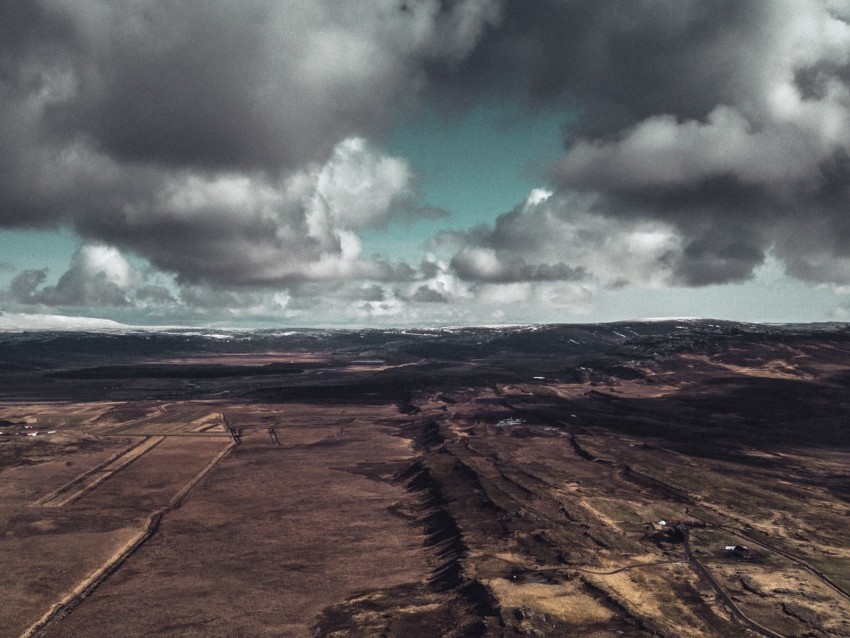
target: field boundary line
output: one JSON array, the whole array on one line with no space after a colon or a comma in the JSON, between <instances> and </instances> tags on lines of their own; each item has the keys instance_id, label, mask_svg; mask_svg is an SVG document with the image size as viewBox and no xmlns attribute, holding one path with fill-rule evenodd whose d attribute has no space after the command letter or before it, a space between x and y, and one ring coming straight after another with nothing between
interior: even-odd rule
<instances>
[{"instance_id":1,"label":"field boundary line","mask_svg":"<svg viewBox=\"0 0 850 638\"><path fill-rule=\"evenodd\" d=\"M681 564L689 562L683 559L674 559L668 560L655 561L644 563L639 563L627 565L611 571L595 571L582 568L555 568L561 571L574 571L601 576L614 575L626 571L637 569L662 565ZM535 570L538 571L546 571L544 570Z\"/></svg>"},{"instance_id":2,"label":"field boundary line","mask_svg":"<svg viewBox=\"0 0 850 638\"><path fill-rule=\"evenodd\" d=\"M187 495L237 444L233 441L222 450L209 462L171 499L167 505L149 516L143 530L121 548L112 554L103 565L98 568L67 594L58 603L54 603L46 613L20 635L20 638L35 638L52 623L65 617L114 573L148 540L157 532L164 516L171 511L179 508Z\"/></svg>"},{"instance_id":3,"label":"field boundary line","mask_svg":"<svg viewBox=\"0 0 850 638\"><path fill-rule=\"evenodd\" d=\"M281 445L279 438L274 427L270 427L269 429L268 427L268 432L272 441L276 446L280 447Z\"/></svg>"},{"instance_id":4,"label":"field boundary line","mask_svg":"<svg viewBox=\"0 0 850 638\"><path fill-rule=\"evenodd\" d=\"M237 446L240 442L241 436L239 430L233 428L229 422L224 412L221 412L221 418L225 426L227 431L232 438L233 441Z\"/></svg>"},{"instance_id":5,"label":"field boundary line","mask_svg":"<svg viewBox=\"0 0 850 638\"><path fill-rule=\"evenodd\" d=\"M179 508L188 493L231 451L238 445L235 441L232 441L223 449L199 472L170 500L166 510L170 510Z\"/></svg>"},{"instance_id":6,"label":"field boundary line","mask_svg":"<svg viewBox=\"0 0 850 638\"><path fill-rule=\"evenodd\" d=\"M75 485L84 480L93 474L102 471L111 464L115 462L145 442L148 437L146 436L118 452L93 468L77 476L60 487L34 501L30 506L42 506L47 502L68 491Z\"/></svg>"},{"instance_id":7,"label":"field boundary line","mask_svg":"<svg viewBox=\"0 0 850 638\"><path fill-rule=\"evenodd\" d=\"M41 507L62 507L74 502L93 490L98 486L121 471L125 469L159 445L166 437L146 437L139 445L135 446L125 454L115 460L116 467L110 470L110 464L100 469L101 474L90 483L84 484L80 490L73 492L62 500L55 504L51 504L47 501L43 503ZM70 491L69 487L63 494Z\"/></svg>"},{"instance_id":8,"label":"field boundary line","mask_svg":"<svg viewBox=\"0 0 850 638\"><path fill-rule=\"evenodd\" d=\"M735 617L743 624L752 630L769 638L785 638L785 636L758 623L745 614L699 559L693 553L690 545L689 530L685 528L682 534L683 545L688 561L695 570L711 587Z\"/></svg>"},{"instance_id":9,"label":"field boundary line","mask_svg":"<svg viewBox=\"0 0 850 638\"><path fill-rule=\"evenodd\" d=\"M93 572L59 602L54 604L42 617L21 634L20 638L34 638L51 623L67 615L115 571L147 540L155 533L167 508L163 508L148 517L145 528L142 532L138 534L110 557L107 562Z\"/></svg>"},{"instance_id":10,"label":"field boundary line","mask_svg":"<svg viewBox=\"0 0 850 638\"><path fill-rule=\"evenodd\" d=\"M115 424L108 429L104 430L103 435L115 436L120 435L124 432L125 428L134 426L144 422L153 420L166 413L164 407L158 404L154 409L153 413L149 413L137 418Z\"/></svg>"}]
</instances>

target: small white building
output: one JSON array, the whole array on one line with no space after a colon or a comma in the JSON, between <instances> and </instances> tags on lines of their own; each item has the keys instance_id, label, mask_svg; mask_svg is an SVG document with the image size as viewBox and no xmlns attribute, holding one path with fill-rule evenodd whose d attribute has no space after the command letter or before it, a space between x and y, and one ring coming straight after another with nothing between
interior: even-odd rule
<instances>
[{"instance_id":1,"label":"small white building","mask_svg":"<svg viewBox=\"0 0 850 638\"><path fill-rule=\"evenodd\" d=\"M738 545L726 545L724 549L727 556L731 556L748 559L751 557L752 552L746 546Z\"/></svg>"}]
</instances>

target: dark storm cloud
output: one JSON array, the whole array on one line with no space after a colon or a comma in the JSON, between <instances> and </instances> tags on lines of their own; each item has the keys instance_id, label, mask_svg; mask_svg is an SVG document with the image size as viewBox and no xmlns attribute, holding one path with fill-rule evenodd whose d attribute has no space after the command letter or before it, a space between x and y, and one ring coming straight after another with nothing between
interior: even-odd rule
<instances>
[{"instance_id":1,"label":"dark storm cloud","mask_svg":"<svg viewBox=\"0 0 850 638\"><path fill-rule=\"evenodd\" d=\"M486 30L499 22L498 0L416 1L377 0L355 3L254 0L189 3L170 0L81 0L69 2L0 3L0 226L47 227L69 223L89 242L106 242L138 254L187 281L204 281L226 285L277 285L304 280L376 276L383 278L406 277L394 267L360 260L357 232L386 226L390 218L439 217L446 213L418 201L414 173L403 158L388 157L366 139L381 136L404 111L415 106L427 82L426 64L439 60L454 65L468 55Z\"/></svg>"},{"instance_id":2,"label":"dark storm cloud","mask_svg":"<svg viewBox=\"0 0 850 638\"><path fill-rule=\"evenodd\" d=\"M505 283L547 281L579 281L587 278L587 274L583 268L572 267L562 262L553 263L529 264L522 258L514 257L507 259L499 259L495 253L473 249L463 249L452 258L451 266L462 280L489 283Z\"/></svg>"},{"instance_id":3,"label":"dark storm cloud","mask_svg":"<svg viewBox=\"0 0 850 638\"><path fill-rule=\"evenodd\" d=\"M121 280L126 276L123 272L116 272L115 266L121 271L127 266L114 251L109 255L109 249L88 248L77 252L72 259L69 269L61 276L56 284L43 286L47 278L47 270L24 270L13 279L10 285L10 296L14 302L24 305L40 305L54 307L117 307L129 306ZM104 263L104 256L113 263Z\"/></svg>"},{"instance_id":4,"label":"dark storm cloud","mask_svg":"<svg viewBox=\"0 0 850 638\"><path fill-rule=\"evenodd\" d=\"M36 62L30 80L59 91L43 104L43 130L53 136L84 136L111 157L177 165L280 168L324 157L338 140L348 135L381 130L387 125L391 101L410 101L423 81L422 63L432 58L451 62L463 57L475 45L483 29L499 20L498 2L467 0L449 3L376 1L342 5L332 2L208 0L200 5L172 0L7 3L2 18L14 35L3 41L3 57L19 67Z\"/></svg>"},{"instance_id":5,"label":"dark storm cloud","mask_svg":"<svg viewBox=\"0 0 850 638\"><path fill-rule=\"evenodd\" d=\"M724 235L717 239L709 238L699 241L691 241L686 245L680 258L673 268L673 282L693 286L699 286L745 280L750 278L754 267L764 262L765 254L757 244L745 241L737 241L728 236Z\"/></svg>"},{"instance_id":6,"label":"dark storm cloud","mask_svg":"<svg viewBox=\"0 0 850 638\"><path fill-rule=\"evenodd\" d=\"M782 261L791 275L813 280L850 281L850 235L847 231L848 193L844 162L850 147L850 3L784 0L670 0L595 2L534 0L507 5L500 28L489 31L460 72L444 74L444 95L462 102L487 91L524 90L532 105L559 105L575 113L564 129L565 154L551 172L552 185L562 194L582 194L593 198L592 212L608 219L613 226L653 222L665 224L680 237L681 247L658 262L670 283L695 286L746 280L770 253ZM538 241L526 245L526 255L536 255Z\"/></svg>"},{"instance_id":7,"label":"dark storm cloud","mask_svg":"<svg viewBox=\"0 0 850 638\"><path fill-rule=\"evenodd\" d=\"M453 274L477 284L568 282L595 277L606 285L625 280L695 286L745 280L770 256L778 257L793 276L820 281L850 281L847 164L850 142L850 4L844 0L614 0L610 2L567 0L375 0L353 3L256 0L189 3L173 0L36 1L0 4L0 226L41 227L69 223L85 238L141 255L185 285L289 287L319 281L413 282L428 275L421 268L361 258L358 234L396 219L440 215L417 196L414 168L372 143L426 104L442 103L456 110L505 98L525 100L526 106L564 109L564 155L551 172L552 201L504 214L488 227L454 235Z\"/></svg>"},{"instance_id":8,"label":"dark storm cloud","mask_svg":"<svg viewBox=\"0 0 850 638\"><path fill-rule=\"evenodd\" d=\"M410 298L413 301L421 303L448 303L449 300L447 296L440 292L426 286L421 286L416 289L414 293Z\"/></svg>"},{"instance_id":9,"label":"dark storm cloud","mask_svg":"<svg viewBox=\"0 0 850 638\"><path fill-rule=\"evenodd\" d=\"M743 2L736 0L615 0L607 2L589 2L581 0L528 0L506 4L500 27L489 31L461 69L444 69L440 77L443 86L463 99L474 99L480 93L522 89L534 104L542 105L554 102L581 109L579 127L571 126L570 135L580 132L590 137L603 137L629 124L660 112L677 113L684 117L704 117L717 103L730 101L749 87L741 81L743 52L756 50L766 37L773 12L770 0Z\"/></svg>"},{"instance_id":10,"label":"dark storm cloud","mask_svg":"<svg viewBox=\"0 0 850 638\"><path fill-rule=\"evenodd\" d=\"M453 272L461 279L478 284L546 283L601 283L607 286L622 286L624 275L636 283L658 283L675 279L674 271L682 261L683 246L680 239L663 224L645 221L637 223L609 218L598 214L595 209L596 199L534 190L525 203L498 217L492 226L480 226L464 232L442 232L433 239L431 247L436 250L452 251L454 255L450 263Z\"/></svg>"},{"instance_id":11,"label":"dark storm cloud","mask_svg":"<svg viewBox=\"0 0 850 638\"><path fill-rule=\"evenodd\" d=\"M47 269L27 269L15 276L10 285L10 291L12 298L20 303L34 303L33 298L37 289L47 278Z\"/></svg>"},{"instance_id":12,"label":"dark storm cloud","mask_svg":"<svg viewBox=\"0 0 850 638\"><path fill-rule=\"evenodd\" d=\"M134 297L137 302L148 302L154 305L159 306L167 304L173 304L176 300L171 292L166 287L155 285L145 285L137 288L134 292Z\"/></svg>"}]
</instances>

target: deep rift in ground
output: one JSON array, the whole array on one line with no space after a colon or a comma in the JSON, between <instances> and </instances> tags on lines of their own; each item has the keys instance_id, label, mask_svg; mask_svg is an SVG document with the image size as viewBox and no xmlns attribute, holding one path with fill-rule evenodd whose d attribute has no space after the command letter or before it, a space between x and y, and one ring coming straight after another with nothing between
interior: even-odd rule
<instances>
[{"instance_id":1,"label":"deep rift in ground","mask_svg":"<svg viewBox=\"0 0 850 638\"><path fill-rule=\"evenodd\" d=\"M159 367L152 376L93 372L63 373L53 397L0 405L3 429L37 431L39 435L0 438L0 584L7 603L0 607L0 634L12 636L671 636L850 636L850 439L847 432L850 337L838 333L790 338L721 336L708 343L648 339L603 359L574 359L555 353L419 358L356 354L263 353L259 364L303 365L302 372L250 377L250 356L219 357L216 366L238 365L238 373L178 377ZM111 388L98 402L71 400L74 388L95 379ZM183 370L197 362L187 359L168 363ZM189 394L166 398L175 386Z\"/></svg>"}]
</instances>

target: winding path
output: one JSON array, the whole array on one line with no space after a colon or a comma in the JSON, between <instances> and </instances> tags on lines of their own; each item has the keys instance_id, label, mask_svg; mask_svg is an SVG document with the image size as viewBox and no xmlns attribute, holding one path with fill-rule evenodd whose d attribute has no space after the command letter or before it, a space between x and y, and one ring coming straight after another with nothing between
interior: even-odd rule
<instances>
[{"instance_id":1,"label":"winding path","mask_svg":"<svg viewBox=\"0 0 850 638\"><path fill-rule=\"evenodd\" d=\"M682 528L682 538L686 556L689 562L699 574L715 591L736 618L746 626L764 636L771 638L786 638L786 637L758 623L746 616L707 569L693 553L690 544L688 528Z\"/></svg>"}]
</instances>

